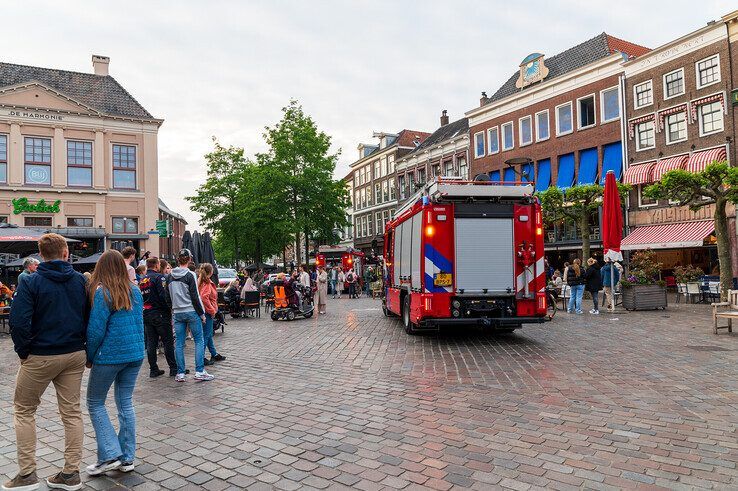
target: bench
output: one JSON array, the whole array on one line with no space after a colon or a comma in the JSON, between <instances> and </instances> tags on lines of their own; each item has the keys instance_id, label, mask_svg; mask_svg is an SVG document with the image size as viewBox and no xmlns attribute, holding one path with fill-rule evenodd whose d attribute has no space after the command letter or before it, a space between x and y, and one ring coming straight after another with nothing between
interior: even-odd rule
<instances>
[{"instance_id":1,"label":"bench","mask_svg":"<svg viewBox=\"0 0 738 491\"><path fill-rule=\"evenodd\" d=\"M738 290L728 290L728 302L722 302L712 303L714 329L714 333L717 334L719 329L727 329L728 333L732 333L732 319L738 319ZM727 325L719 326L718 323L718 319L727 319ZM721 310L721 308L727 307L728 309Z\"/></svg>"}]
</instances>

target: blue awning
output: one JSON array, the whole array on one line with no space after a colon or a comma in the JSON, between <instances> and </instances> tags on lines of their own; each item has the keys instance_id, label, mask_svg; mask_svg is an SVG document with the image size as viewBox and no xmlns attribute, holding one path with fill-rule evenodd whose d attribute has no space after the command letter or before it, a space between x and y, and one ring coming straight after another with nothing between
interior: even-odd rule
<instances>
[{"instance_id":1,"label":"blue awning","mask_svg":"<svg viewBox=\"0 0 738 491\"><path fill-rule=\"evenodd\" d=\"M535 184L536 191L542 192L546 190L550 186L551 176L551 163L550 159L546 159L538 161L538 174L536 179Z\"/></svg>"},{"instance_id":2,"label":"blue awning","mask_svg":"<svg viewBox=\"0 0 738 491\"><path fill-rule=\"evenodd\" d=\"M494 182L500 182L501 178L500 177L500 171L498 170L494 171L489 172L489 176L491 181Z\"/></svg>"},{"instance_id":3,"label":"blue awning","mask_svg":"<svg viewBox=\"0 0 738 491\"><path fill-rule=\"evenodd\" d=\"M510 167L504 170L504 181L506 184L509 183L514 183L519 180L518 179L514 168Z\"/></svg>"},{"instance_id":4,"label":"blue awning","mask_svg":"<svg viewBox=\"0 0 738 491\"><path fill-rule=\"evenodd\" d=\"M522 165L521 170L521 181L526 182L532 182L535 180L534 167L532 163Z\"/></svg>"},{"instance_id":5,"label":"blue awning","mask_svg":"<svg viewBox=\"0 0 738 491\"><path fill-rule=\"evenodd\" d=\"M577 181L577 185L583 185L594 184L597 178L598 164L598 154L597 147L580 151L580 159L578 176Z\"/></svg>"},{"instance_id":6,"label":"blue awning","mask_svg":"<svg viewBox=\"0 0 738 491\"><path fill-rule=\"evenodd\" d=\"M617 142L608 144L603 147L603 162L600 183L604 184L607 172L612 169L615 174L616 180L620 181L622 174L622 155L621 142Z\"/></svg>"},{"instance_id":7,"label":"blue awning","mask_svg":"<svg viewBox=\"0 0 738 491\"><path fill-rule=\"evenodd\" d=\"M568 189L573 185L574 181L575 162L574 153L559 156L558 161L557 187L564 189Z\"/></svg>"}]
</instances>

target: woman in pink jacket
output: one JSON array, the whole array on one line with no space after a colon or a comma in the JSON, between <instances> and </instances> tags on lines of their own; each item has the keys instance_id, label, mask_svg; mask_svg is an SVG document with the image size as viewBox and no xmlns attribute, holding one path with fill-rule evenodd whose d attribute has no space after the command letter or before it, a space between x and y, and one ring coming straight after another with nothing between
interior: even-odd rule
<instances>
[{"instance_id":1,"label":"woman in pink jacket","mask_svg":"<svg viewBox=\"0 0 738 491\"><path fill-rule=\"evenodd\" d=\"M198 274L198 286L199 292L205 312L206 321L203 327L203 339L205 347L210 351L211 356L210 360L204 359L204 365L213 365L215 361L221 361L225 360L225 356L217 353L213 339L213 321L218 309L218 299L216 287L210 278L213 273L213 268L211 264L207 263L201 263Z\"/></svg>"}]
</instances>

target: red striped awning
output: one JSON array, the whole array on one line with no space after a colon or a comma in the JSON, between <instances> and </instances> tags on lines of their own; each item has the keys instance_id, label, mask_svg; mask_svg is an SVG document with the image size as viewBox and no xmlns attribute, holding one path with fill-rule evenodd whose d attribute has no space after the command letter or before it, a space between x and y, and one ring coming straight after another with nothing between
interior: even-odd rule
<instances>
[{"instance_id":1,"label":"red striped awning","mask_svg":"<svg viewBox=\"0 0 738 491\"><path fill-rule=\"evenodd\" d=\"M625 172L623 179L624 183L635 185L645 184L654 182L651 174L656 163L657 162L653 161L630 166Z\"/></svg>"},{"instance_id":2,"label":"red striped awning","mask_svg":"<svg viewBox=\"0 0 738 491\"><path fill-rule=\"evenodd\" d=\"M696 152L691 155L687 164L686 169L690 172L695 173L703 171L707 165L715 161L723 161L727 159L726 148L722 146L713 149Z\"/></svg>"},{"instance_id":3,"label":"red striped awning","mask_svg":"<svg viewBox=\"0 0 738 491\"><path fill-rule=\"evenodd\" d=\"M624 238L621 244L621 250L664 249L694 247L701 247L704 243L704 239L714 231L714 220L701 220L689 222L657 225L641 226L634 228L632 232Z\"/></svg>"},{"instance_id":4,"label":"red striped awning","mask_svg":"<svg viewBox=\"0 0 738 491\"><path fill-rule=\"evenodd\" d=\"M655 182L660 180L666 172L668 172L672 170L683 169L690 155L685 154L672 157L658 161L653 170L653 181Z\"/></svg>"}]
</instances>

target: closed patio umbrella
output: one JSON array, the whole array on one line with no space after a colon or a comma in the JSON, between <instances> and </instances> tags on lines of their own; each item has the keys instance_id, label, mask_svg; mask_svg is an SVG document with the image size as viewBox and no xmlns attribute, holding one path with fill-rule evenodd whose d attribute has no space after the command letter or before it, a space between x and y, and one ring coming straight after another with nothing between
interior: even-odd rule
<instances>
[{"instance_id":1,"label":"closed patio umbrella","mask_svg":"<svg viewBox=\"0 0 738 491\"><path fill-rule=\"evenodd\" d=\"M623 217L620 197L617 186L617 182L613 171L608 171L606 177L603 204L602 235L604 258L606 262L614 263L623 260L621 249L621 245L623 228ZM614 293L614 274L610 274L611 282L610 287ZM611 306L611 312L615 309L614 300Z\"/></svg>"},{"instance_id":2,"label":"closed patio umbrella","mask_svg":"<svg viewBox=\"0 0 738 491\"><path fill-rule=\"evenodd\" d=\"M186 230L183 234L182 241L182 248L185 248L191 250L192 248L192 236L190 231ZM177 251L172 253L175 257L179 251Z\"/></svg>"}]
</instances>

